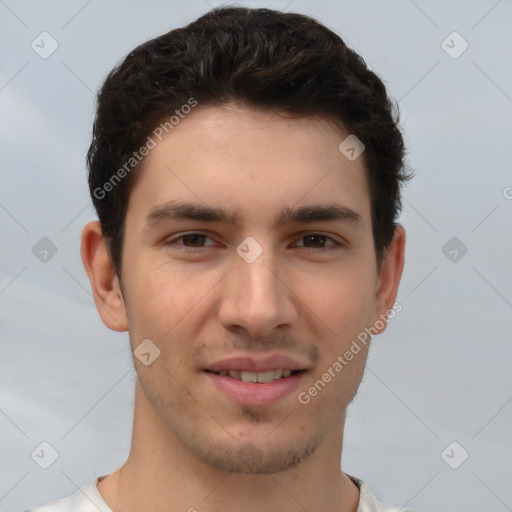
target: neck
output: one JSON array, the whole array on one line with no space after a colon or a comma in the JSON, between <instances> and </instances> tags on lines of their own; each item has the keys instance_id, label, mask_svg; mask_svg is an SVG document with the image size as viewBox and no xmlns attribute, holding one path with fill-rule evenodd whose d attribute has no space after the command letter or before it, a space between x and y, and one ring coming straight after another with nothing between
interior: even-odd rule
<instances>
[{"instance_id":1,"label":"neck","mask_svg":"<svg viewBox=\"0 0 512 512\"><path fill-rule=\"evenodd\" d=\"M270 510L304 511L313 510L320 512L356 512L359 500L359 490L348 476L341 471L340 465L342 448L344 417L331 428L313 453L299 463L283 471L268 473L226 473L200 460L183 445L155 414L137 382L135 397L134 422L130 454L123 466L99 482L98 489L104 500L114 512L132 512L149 509L155 512L166 512L170 510L222 512L233 510L243 510L247 512L264 512Z\"/></svg>"}]
</instances>

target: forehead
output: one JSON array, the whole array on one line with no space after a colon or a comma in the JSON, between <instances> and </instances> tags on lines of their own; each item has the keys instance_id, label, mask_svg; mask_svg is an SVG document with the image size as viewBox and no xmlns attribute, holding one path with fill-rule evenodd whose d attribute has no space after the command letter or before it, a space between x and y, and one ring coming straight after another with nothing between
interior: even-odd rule
<instances>
[{"instance_id":1,"label":"forehead","mask_svg":"<svg viewBox=\"0 0 512 512\"><path fill-rule=\"evenodd\" d=\"M318 204L338 205L358 213L364 222L369 215L370 206L366 172L363 156L351 162L339 151L339 144L349 135L327 120L319 118L307 118L289 119L273 113L232 104L224 107L198 106L159 140L154 138L155 144L144 161L140 177L131 193L128 214L132 211L145 218L160 205L175 201L180 201L224 208L236 214L238 221L274 222L284 207Z\"/></svg>"}]
</instances>

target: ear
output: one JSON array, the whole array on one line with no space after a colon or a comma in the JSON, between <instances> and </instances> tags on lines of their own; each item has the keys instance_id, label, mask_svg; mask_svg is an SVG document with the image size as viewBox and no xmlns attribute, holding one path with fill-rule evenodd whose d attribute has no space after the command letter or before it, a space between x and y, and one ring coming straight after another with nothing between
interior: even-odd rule
<instances>
[{"instance_id":1,"label":"ear","mask_svg":"<svg viewBox=\"0 0 512 512\"><path fill-rule=\"evenodd\" d=\"M122 332L128 330L128 325L125 305L118 278L114 269L103 238L100 221L92 221L85 225L82 231L81 244L81 258L90 281L97 310L104 324L112 330Z\"/></svg>"},{"instance_id":2,"label":"ear","mask_svg":"<svg viewBox=\"0 0 512 512\"><path fill-rule=\"evenodd\" d=\"M376 305L375 316L372 327L378 335L383 332L387 326L387 317L390 311L395 311L394 307L400 281L402 274L404 263L405 243L406 237L404 228L397 223L393 238L385 254L382 264L376 289ZM384 324L381 328L377 326Z\"/></svg>"}]
</instances>

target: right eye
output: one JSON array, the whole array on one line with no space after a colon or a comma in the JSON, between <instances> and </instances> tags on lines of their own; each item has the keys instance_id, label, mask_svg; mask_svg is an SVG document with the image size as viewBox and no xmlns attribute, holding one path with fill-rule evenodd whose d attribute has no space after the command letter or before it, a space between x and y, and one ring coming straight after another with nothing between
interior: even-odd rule
<instances>
[{"instance_id":1,"label":"right eye","mask_svg":"<svg viewBox=\"0 0 512 512\"><path fill-rule=\"evenodd\" d=\"M210 246L216 244L210 244L206 246L200 244L204 244L205 239L213 240L211 238L204 234L196 232L192 232L190 233L182 234L169 240L165 242L165 245L172 246L172 245L180 247L180 250L183 249L187 251L197 252L196 249L200 249L204 247ZM183 244L175 242L181 240L185 243Z\"/></svg>"}]
</instances>

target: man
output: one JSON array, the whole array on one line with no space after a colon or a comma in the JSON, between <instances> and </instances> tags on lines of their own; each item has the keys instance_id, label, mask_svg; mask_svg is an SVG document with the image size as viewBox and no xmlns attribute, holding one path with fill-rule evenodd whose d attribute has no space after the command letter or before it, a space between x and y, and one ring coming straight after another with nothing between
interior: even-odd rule
<instances>
[{"instance_id":1,"label":"man","mask_svg":"<svg viewBox=\"0 0 512 512\"><path fill-rule=\"evenodd\" d=\"M113 331L128 331L137 375L132 443L128 459L116 472L100 476L72 495L32 510L40 512L251 511L371 512L400 510L380 503L364 481L342 472L340 465L346 408L355 395L364 371L371 335L381 333L396 309L395 301L403 267L405 231L395 220L400 208L400 184L409 178L404 165L404 146L397 118L381 81L339 37L310 17L277 11L227 7L212 10L188 26L171 31L136 48L108 76L100 92L92 142L88 155L90 193L100 220L87 223L82 232L82 258L102 321Z\"/></svg>"}]
</instances>

